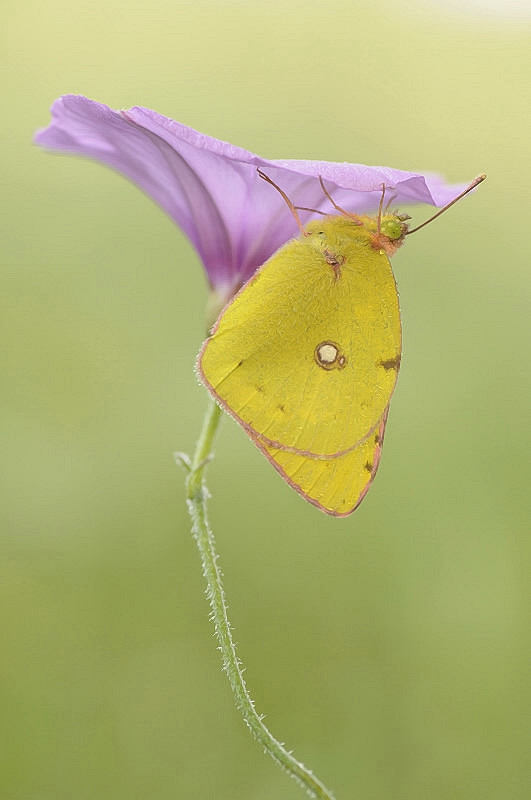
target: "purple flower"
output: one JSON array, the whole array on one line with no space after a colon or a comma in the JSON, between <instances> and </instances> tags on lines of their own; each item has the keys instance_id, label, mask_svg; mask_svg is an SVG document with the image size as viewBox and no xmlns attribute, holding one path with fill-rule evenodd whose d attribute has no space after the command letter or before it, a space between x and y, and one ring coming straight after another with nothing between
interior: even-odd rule
<instances>
[{"instance_id":1,"label":"purple flower","mask_svg":"<svg viewBox=\"0 0 531 800\"><path fill-rule=\"evenodd\" d=\"M278 192L258 177L258 166L298 205L334 213L317 180L320 175L338 204L360 214L378 207L383 182L392 192L395 204L421 202L442 207L464 187L447 185L439 176L357 164L294 160L267 160L241 148L205 135L145 108L135 107L125 111L116 111L81 96L65 95L53 104L51 125L36 134L35 142L49 149L91 157L113 167L136 183L163 208L190 239L202 259L212 289L227 298L277 249L297 232L295 221ZM308 218L308 212L301 212L302 221Z\"/></svg>"}]
</instances>

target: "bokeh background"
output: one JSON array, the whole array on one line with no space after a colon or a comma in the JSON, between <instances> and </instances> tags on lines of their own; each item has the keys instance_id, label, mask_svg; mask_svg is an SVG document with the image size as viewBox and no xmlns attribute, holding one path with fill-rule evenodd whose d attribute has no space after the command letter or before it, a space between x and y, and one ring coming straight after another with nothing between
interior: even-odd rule
<instances>
[{"instance_id":1,"label":"bokeh background","mask_svg":"<svg viewBox=\"0 0 531 800\"><path fill-rule=\"evenodd\" d=\"M5 800L294 799L304 796L255 745L235 711L211 630L201 571L184 503L183 476L172 460L173 450L192 450L207 400L192 371L203 333L206 285L195 252L169 219L131 184L98 164L44 153L31 145L32 131L47 124L52 99L65 92L81 93L117 108L141 104L268 157L316 158L440 171L453 181L465 181L485 170L489 181L445 216L410 240L394 259L404 321L404 358L378 479L360 509L346 520L328 519L289 490L234 423L225 419L209 474L212 523L217 536L232 617L251 692L274 732L335 791L338 800L517 799L529 797L528 658L529 342L529 163L529 19L524 2L283 2L94 0L91 4L8 0L4 9L2 163L2 478L0 566L2 733L0 794Z\"/></svg>"}]
</instances>

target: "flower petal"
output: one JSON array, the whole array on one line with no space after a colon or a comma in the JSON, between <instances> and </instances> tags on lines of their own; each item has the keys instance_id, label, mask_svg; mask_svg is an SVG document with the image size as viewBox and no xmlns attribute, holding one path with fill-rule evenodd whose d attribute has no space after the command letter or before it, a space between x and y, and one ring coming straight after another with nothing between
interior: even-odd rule
<instances>
[{"instance_id":1,"label":"flower petal","mask_svg":"<svg viewBox=\"0 0 531 800\"><path fill-rule=\"evenodd\" d=\"M296 204L334 213L317 180L320 175L337 203L359 214L375 209L380 201L382 184L393 190L394 204L421 202L441 206L456 196L463 186L449 186L438 176L356 164L313 161L263 159L251 152L203 134L150 110L138 107L119 112L81 96L67 95L53 103L51 125L37 133L34 142L50 149L87 156L107 164L127 176L163 208L192 241L204 263L211 286L227 296L251 276L253 272L297 231L295 222L279 193L259 178L257 167L261 168ZM300 212L304 221L308 212Z\"/></svg>"}]
</instances>

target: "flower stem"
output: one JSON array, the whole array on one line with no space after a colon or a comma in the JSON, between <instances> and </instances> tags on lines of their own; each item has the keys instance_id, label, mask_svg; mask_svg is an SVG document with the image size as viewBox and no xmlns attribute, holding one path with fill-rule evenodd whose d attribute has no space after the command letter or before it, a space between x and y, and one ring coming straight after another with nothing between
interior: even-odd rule
<instances>
[{"instance_id":1,"label":"flower stem","mask_svg":"<svg viewBox=\"0 0 531 800\"><path fill-rule=\"evenodd\" d=\"M243 667L237 655L227 614L227 606L213 533L209 526L207 515L207 500L209 495L203 476L204 469L210 458L215 435L222 412L215 402L211 401L196 448L187 478L187 503L192 522L192 531L199 550L207 583L207 595L210 601L215 629L222 654L224 669L227 674L237 705L248 727L267 753L314 798L321 800L334 800L331 792L307 769L288 752L282 744L273 737L256 711L243 677Z\"/></svg>"}]
</instances>

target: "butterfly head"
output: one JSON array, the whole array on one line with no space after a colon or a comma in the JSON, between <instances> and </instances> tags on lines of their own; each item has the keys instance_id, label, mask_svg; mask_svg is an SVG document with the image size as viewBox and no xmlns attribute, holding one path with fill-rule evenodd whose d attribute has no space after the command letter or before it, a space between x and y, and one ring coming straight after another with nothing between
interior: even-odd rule
<instances>
[{"instance_id":1,"label":"butterfly head","mask_svg":"<svg viewBox=\"0 0 531 800\"><path fill-rule=\"evenodd\" d=\"M382 250L389 256L393 255L403 242L408 230L407 220L411 218L406 214L386 213L381 216L375 217L370 217L364 216L360 218L364 227L367 231L369 235L371 246L375 249Z\"/></svg>"}]
</instances>

